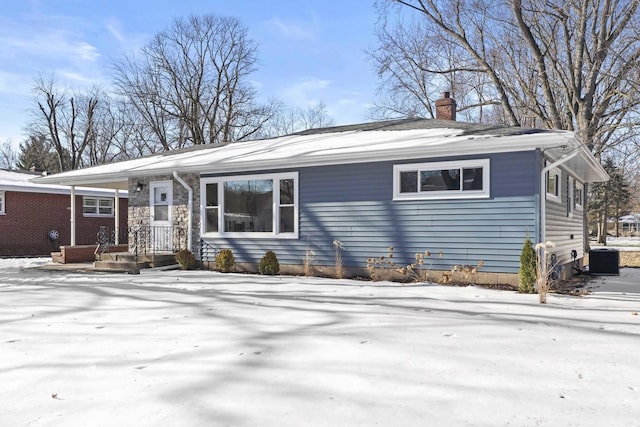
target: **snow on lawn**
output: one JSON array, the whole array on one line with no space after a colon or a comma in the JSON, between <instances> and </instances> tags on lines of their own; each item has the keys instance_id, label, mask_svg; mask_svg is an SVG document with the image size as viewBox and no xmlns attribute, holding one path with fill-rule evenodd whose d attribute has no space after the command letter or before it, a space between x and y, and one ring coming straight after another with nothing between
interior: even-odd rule
<instances>
[{"instance_id":1,"label":"snow on lawn","mask_svg":"<svg viewBox=\"0 0 640 427\"><path fill-rule=\"evenodd\" d=\"M537 296L472 287L445 287L433 285L405 285L311 278L224 274L201 271L143 271L141 275L81 274L24 270L12 260L0 262L0 379L1 425L12 426L199 426L233 425L238 426L349 426L353 425L424 426L569 426L640 425L640 290L608 288L607 279L598 279L596 293L583 297L550 295L548 305L537 304Z\"/></svg>"}]
</instances>

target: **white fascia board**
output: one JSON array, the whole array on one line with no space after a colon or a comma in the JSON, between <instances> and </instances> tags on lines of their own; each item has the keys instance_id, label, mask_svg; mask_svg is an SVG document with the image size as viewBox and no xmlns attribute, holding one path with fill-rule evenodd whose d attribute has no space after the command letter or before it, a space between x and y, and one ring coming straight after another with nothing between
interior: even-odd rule
<instances>
[{"instance_id":1,"label":"white fascia board","mask_svg":"<svg viewBox=\"0 0 640 427\"><path fill-rule=\"evenodd\" d=\"M70 195L71 191L70 187L64 186L51 186L7 185L0 186L0 191L47 194L53 194ZM76 187L76 195L84 196L103 197L115 197L115 192L111 189L97 189L81 187ZM128 198L128 192L120 190L119 198Z\"/></svg>"}]
</instances>

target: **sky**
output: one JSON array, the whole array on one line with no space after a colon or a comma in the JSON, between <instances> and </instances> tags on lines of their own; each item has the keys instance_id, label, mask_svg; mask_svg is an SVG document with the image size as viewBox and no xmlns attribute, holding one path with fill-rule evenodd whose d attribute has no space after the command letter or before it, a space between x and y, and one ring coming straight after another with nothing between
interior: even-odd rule
<instances>
[{"instance_id":1,"label":"sky","mask_svg":"<svg viewBox=\"0 0 640 427\"><path fill-rule=\"evenodd\" d=\"M0 144L10 140L15 147L25 138L24 128L35 106L32 89L35 78L54 74L58 81L73 89L83 89L97 83L108 90L111 84L109 65L124 52L136 51L147 43L154 34L170 27L174 18L208 14L235 17L248 29L250 37L258 43L259 68L251 78L262 99L276 98L293 107L306 107L323 101L337 125L367 121L367 112L375 96L377 81L372 65L364 52L375 45L374 28L377 16L373 0L346 1L342 0L234 0L126 0L4 0L0 14Z\"/></svg>"}]
</instances>

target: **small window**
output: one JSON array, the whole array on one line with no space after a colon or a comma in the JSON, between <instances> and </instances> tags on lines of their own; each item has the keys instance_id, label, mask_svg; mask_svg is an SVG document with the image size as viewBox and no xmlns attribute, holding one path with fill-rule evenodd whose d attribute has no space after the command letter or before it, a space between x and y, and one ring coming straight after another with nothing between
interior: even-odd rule
<instances>
[{"instance_id":1,"label":"small window","mask_svg":"<svg viewBox=\"0 0 640 427\"><path fill-rule=\"evenodd\" d=\"M567 216L572 218L575 206L575 201L574 197L575 191L575 179L572 177L568 177L567 182Z\"/></svg>"},{"instance_id":2,"label":"small window","mask_svg":"<svg viewBox=\"0 0 640 427\"><path fill-rule=\"evenodd\" d=\"M480 159L478 160L398 165L394 165L394 200L411 199L460 198L489 197L489 159Z\"/></svg>"},{"instance_id":3,"label":"small window","mask_svg":"<svg viewBox=\"0 0 640 427\"><path fill-rule=\"evenodd\" d=\"M87 197L83 197L83 216L114 216L114 199L103 198Z\"/></svg>"},{"instance_id":4,"label":"small window","mask_svg":"<svg viewBox=\"0 0 640 427\"><path fill-rule=\"evenodd\" d=\"M4 191L0 191L0 214L5 214L5 193Z\"/></svg>"},{"instance_id":5,"label":"small window","mask_svg":"<svg viewBox=\"0 0 640 427\"><path fill-rule=\"evenodd\" d=\"M546 187L546 192L547 198L551 198L560 199L560 174L559 170L553 169L547 172Z\"/></svg>"},{"instance_id":6,"label":"small window","mask_svg":"<svg viewBox=\"0 0 640 427\"><path fill-rule=\"evenodd\" d=\"M575 182L574 195L574 204L575 208L579 210L583 208L583 184Z\"/></svg>"},{"instance_id":7,"label":"small window","mask_svg":"<svg viewBox=\"0 0 640 427\"><path fill-rule=\"evenodd\" d=\"M280 181L279 208L279 228L278 233L291 233L295 232L295 202L294 179L281 179Z\"/></svg>"},{"instance_id":8,"label":"small window","mask_svg":"<svg viewBox=\"0 0 640 427\"><path fill-rule=\"evenodd\" d=\"M210 232L218 232L219 215L218 192L218 183L206 184L205 195L205 218L204 229L205 233Z\"/></svg>"}]
</instances>

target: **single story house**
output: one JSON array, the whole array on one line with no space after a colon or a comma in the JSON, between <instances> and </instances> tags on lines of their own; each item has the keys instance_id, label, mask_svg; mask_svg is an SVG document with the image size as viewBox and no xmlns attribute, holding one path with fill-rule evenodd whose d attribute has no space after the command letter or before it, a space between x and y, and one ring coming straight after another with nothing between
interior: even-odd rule
<instances>
[{"instance_id":1,"label":"single story house","mask_svg":"<svg viewBox=\"0 0 640 427\"><path fill-rule=\"evenodd\" d=\"M275 251L283 272L300 273L307 258L320 274L330 274L335 261L335 240L342 242L342 263L350 275L366 275L367 260L386 255L389 247L394 247L394 261L400 266L415 262L416 253L431 252L424 264L434 271L449 271L453 266L481 264L482 281L516 283L523 240L529 236L534 243L552 240L557 260L561 265L582 260L584 243L584 183L608 180L607 173L573 132L471 124L455 121L455 101L446 94L436 105L439 116L436 120L406 119L315 129L269 139L197 147L38 178L39 183L94 186L129 190L129 226L176 228L187 231L183 242L203 261L211 260L216 249L231 248L239 267L253 270L267 250ZM180 240L168 230L169 240Z\"/></svg>"},{"instance_id":2,"label":"single story house","mask_svg":"<svg viewBox=\"0 0 640 427\"><path fill-rule=\"evenodd\" d=\"M637 235L640 231L640 214L634 213L630 213L632 214L621 216L618 220L618 224L621 225L623 235L628 236ZM608 221L615 223L615 219Z\"/></svg>"},{"instance_id":3,"label":"single story house","mask_svg":"<svg viewBox=\"0 0 640 427\"><path fill-rule=\"evenodd\" d=\"M72 222L70 216L72 191L70 187L64 186L32 182L31 179L42 174L19 171L0 170L0 256L21 256L48 255L62 246L71 244ZM73 217L76 244L96 244L98 231L104 226L113 233L116 229L115 220L119 218L119 229L126 232L122 235L126 238L127 220L127 192L120 193L119 204L115 202L114 190L77 187L73 199L78 208ZM121 206L124 214L118 215L115 206Z\"/></svg>"}]
</instances>

